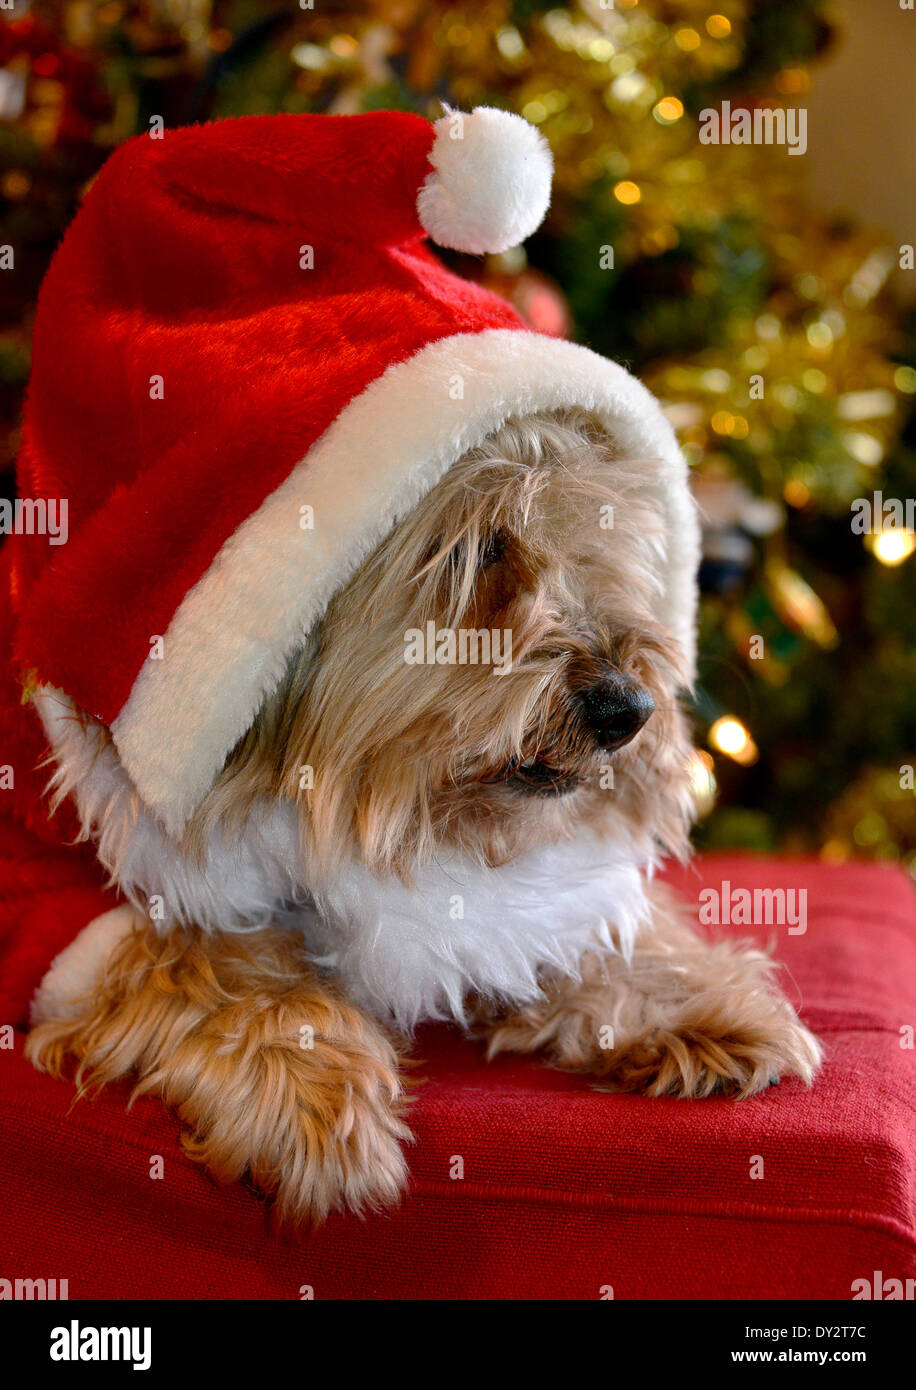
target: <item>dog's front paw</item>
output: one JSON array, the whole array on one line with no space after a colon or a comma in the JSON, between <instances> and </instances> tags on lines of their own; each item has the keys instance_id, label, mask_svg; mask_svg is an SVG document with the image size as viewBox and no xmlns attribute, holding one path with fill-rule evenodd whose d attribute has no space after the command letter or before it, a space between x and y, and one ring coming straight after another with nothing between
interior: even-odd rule
<instances>
[{"instance_id":1,"label":"dog's front paw","mask_svg":"<svg viewBox=\"0 0 916 1390\"><path fill-rule=\"evenodd\" d=\"M821 1045L782 999L769 995L727 1002L696 999L682 1009L678 1017L654 1027L616 1049L609 1050L593 1069L606 1076L608 1088L642 1092L652 1096L707 1097L715 1094L754 1095L788 1075L795 1075L810 1085L821 1061Z\"/></svg>"},{"instance_id":2,"label":"dog's front paw","mask_svg":"<svg viewBox=\"0 0 916 1390\"><path fill-rule=\"evenodd\" d=\"M177 1112L186 1129L181 1139L188 1154L224 1183L247 1177L274 1199L277 1217L292 1224L321 1220L333 1209L365 1210L395 1203L405 1185L408 1168L400 1144L412 1136L400 1117L404 1093L397 1052L385 1029L315 976L291 935L279 930L205 937L188 930L160 936L151 925L139 926L115 952L97 989L76 1002L66 1018L46 1018L29 1035L28 1054L38 1068L60 1076L70 1058L77 1060L76 1081L80 1094L132 1074L138 1078L134 1094L156 1093Z\"/></svg>"},{"instance_id":3,"label":"dog's front paw","mask_svg":"<svg viewBox=\"0 0 916 1390\"><path fill-rule=\"evenodd\" d=\"M642 1025L607 1055L602 1068L614 1086L655 1096L703 1097L721 1093L745 1097L759 1093L785 1076L794 1075L810 1086L822 1060L822 1047L774 984L775 963L760 950L720 942L705 944L672 959L654 957L645 978L656 987L647 994L642 1011ZM666 965L672 973L665 979Z\"/></svg>"},{"instance_id":4,"label":"dog's front paw","mask_svg":"<svg viewBox=\"0 0 916 1390\"><path fill-rule=\"evenodd\" d=\"M274 1198L277 1217L293 1225L323 1220L333 1209L364 1211L395 1204L407 1180L407 1165L400 1145L412 1137L399 1115L404 1097L395 1051L381 1027L345 1002L322 995L320 1001L292 999L255 1020L240 1022L215 1016L194 1046L198 1058L188 1070L178 1066L160 1080L164 1100L175 1107L188 1131L182 1140L187 1153L221 1181L231 1182L248 1174L256 1185Z\"/></svg>"},{"instance_id":5,"label":"dog's front paw","mask_svg":"<svg viewBox=\"0 0 916 1390\"><path fill-rule=\"evenodd\" d=\"M547 981L543 996L514 1014L500 1017L484 1009L478 1015L479 1030L488 1036L490 1053L543 1051L556 1067L597 1076L603 1088L642 1092L654 1096L702 1097L716 1094L753 1095L787 1075L795 1075L810 1085L821 1061L821 1044L800 1021L773 981L774 962L760 951L721 942L708 944L679 929L676 923L663 923L666 932L657 931L638 947L630 963L611 955L584 957L577 979Z\"/></svg>"}]
</instances>

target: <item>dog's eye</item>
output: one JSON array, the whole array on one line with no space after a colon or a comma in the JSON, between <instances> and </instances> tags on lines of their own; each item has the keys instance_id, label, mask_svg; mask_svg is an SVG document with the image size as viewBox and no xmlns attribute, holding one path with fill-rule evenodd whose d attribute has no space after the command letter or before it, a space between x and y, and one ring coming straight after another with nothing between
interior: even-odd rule
<instances>
[{"instance_id":1,"label":"dog's eye","mask_svg":"<svg viewBox=\"0 0 916 1390\"><path fill-rule=\"evenodd\" d=\"M506 538L502 532L495 532L482 540L479 551L478 562L479 568L484 569L498 562L504 558L506 547Z\"/></svg>"}]
</instances>

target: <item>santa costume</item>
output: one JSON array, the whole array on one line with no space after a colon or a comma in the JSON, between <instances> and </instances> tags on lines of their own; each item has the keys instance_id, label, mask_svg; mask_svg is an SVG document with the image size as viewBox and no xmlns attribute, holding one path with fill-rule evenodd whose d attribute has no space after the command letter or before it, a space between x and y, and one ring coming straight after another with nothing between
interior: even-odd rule
<instances>
[{"instance_id":1,"label":"santa costume","mask_svg":"<svg viewBox=\"0 0 916 1390\"><path fill-rule=\"evenodd\" d=\"M407 113L249 117L137 137L115 152L94 182L51 264L40 295L19 470L22 498L67 500L67 544L36 534L10 537L0 558L9 599L3 624L0 765L12 766L14 785L0 792L0 1019L21 1023L52 959L117 899L91 844L72 845L79 821L67 804L50 820L43 790L55 763L79 760L83 711L111 731L112 756L164 842L177 843L183 828L310 630L364 560L461 456L511 417L577 405L595 413L628 456L665 461L659 497L667 522L666 581L658 612L693 660L697 531L682 455L658 404L627 371L579 345L531 332L508 303L445 269L426 241L476 254L514 247L538 226L549 203L551 158L542 136L518 116L484 108L431 122Z\"/></svg>"}]
</instances>

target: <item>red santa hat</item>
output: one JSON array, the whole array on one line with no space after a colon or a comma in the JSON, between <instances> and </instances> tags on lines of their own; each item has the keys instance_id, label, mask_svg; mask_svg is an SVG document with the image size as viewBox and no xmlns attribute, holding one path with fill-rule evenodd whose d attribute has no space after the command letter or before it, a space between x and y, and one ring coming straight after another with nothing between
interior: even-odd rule
<instances>
[{"instance_id":1,"label":"red santa hat","mask_svg":"<svg viewBox=\"0 0 916 1390\"><path fill-rule=\"evenodd\" d=\"M552 158L541 134L516 115L480 107L469 115L448 111L435 125L408 113L250 117L135 138L115 153L98 176L54 258L39 299L20 467L22 495L68 501L70 537L65 545L22 544L16 559L17 663L39 687L53 687L110 728L120 758L142 797L170 833L178 834L306 635L360 564L461 455L512 416L573 405L594 411L629 456L664 460L661 502L668 513L667 581L659 610L693 660L697 531L682 457L658 404L624 369L575 344L530 332L508 303L445 270L424 240L473 253L503 251L537 228L549 204Z\"/></svg>"}]
</instances>

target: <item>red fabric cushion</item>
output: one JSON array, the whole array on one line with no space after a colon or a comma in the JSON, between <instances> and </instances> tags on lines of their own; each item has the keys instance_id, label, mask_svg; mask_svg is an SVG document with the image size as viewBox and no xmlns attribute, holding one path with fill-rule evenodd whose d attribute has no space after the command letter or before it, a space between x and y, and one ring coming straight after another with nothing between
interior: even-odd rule
<instances>
[{"instance_id":1,"label":"red fabric cushion","mask_svg":"<svg viewBox=\"0 0 916 1390\"><path fill-rule=\"evenodd\" d=\"M427 1028L417 1041L426 1081L413 1108L412 1186L399 1211L366 1219L338 1216L298 1241L271 1233L264 1204L241 1185L221 1191L180 1153L176 1119L148 1098L125 1114L126 1087L70 1109L72 1089L35 1073L23 1059L20 1034L13 1052L0 1052L0 1237L4 1278L68 1278L70 1298L298 1299L305 1285L319 1298L497 1298L598 1299L609 1284L616 1298L851 1298L853 1279L916 1277L916 1053L901 1046L901 1027L916 1022L916 912L910 885L899 872L868 866L827 866L710 856L669 877L694 902L702 886L807 888L808 931L799 937L777 928L777 952L788 968L785 985L827 1047L827 1063L812 1092L791 1080L748 1102L659 1100L596 1093L585 1079L561 1075L528 1058L484 1063L478 1048L447 1028ZM164 1157L164 1179L148 1177L152 1155ZM749 1177L754 1155L764 1157L764 1178ZM464 1179L450 1178L454 1155L464 1161Z\"/></svg>"}]
</instances>

